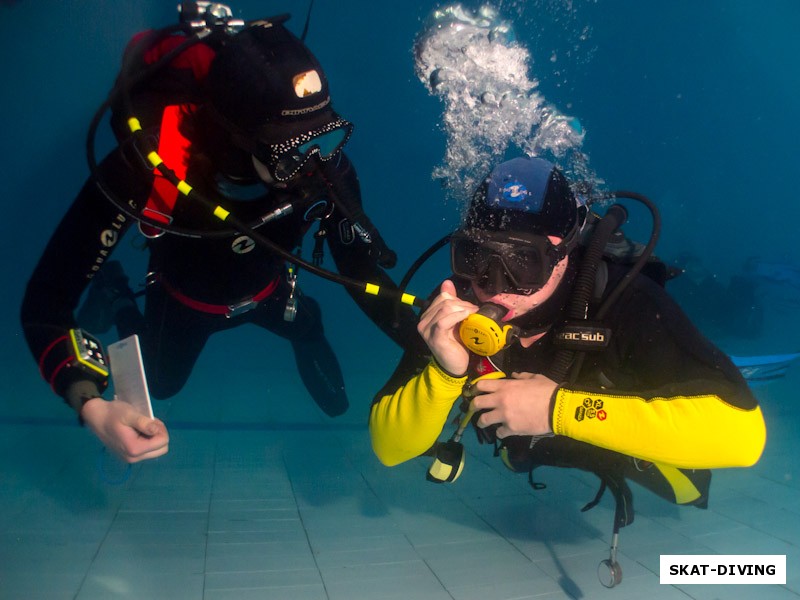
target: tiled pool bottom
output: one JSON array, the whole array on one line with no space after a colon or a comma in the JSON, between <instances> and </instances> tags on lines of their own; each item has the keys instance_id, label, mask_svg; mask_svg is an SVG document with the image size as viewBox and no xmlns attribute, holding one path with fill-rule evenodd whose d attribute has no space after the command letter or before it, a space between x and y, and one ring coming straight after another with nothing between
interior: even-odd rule
<instances>
[{"instance_id":1,"label":"tiled pool bottom","mask_svg":"<svg viewBox=\"0 0 800 600\"><path fill-rule=\"evenodd\" d=\"M438 485L425 482L426 459L387 469L372 454L366 429L360 426L235 429L172 427L169 455L135 466L123 483L124 471L100 451L98 443L85 431L66 423L0 425L3 476L0 491L0 599L159 599L434 600L589 599L789 599L800 595L800 486L780 473L799 455L788 436L752 470L716 471L709 511L673 507L640 488L634 490L637 511L635 524L622 530L619 559L625 578L615 589L604 589L597 577L597 564L607 557L614 503L609 493L597 508L582 514L579 509L594 496L598 484L592 475L548 468L537 472L548 489L532 491L525 476L509 473L489 450L470 441L464 475L454 484ZM660 586L658 572L660 554L787 554L787 586Z\"/></svg>"}]
</instances>

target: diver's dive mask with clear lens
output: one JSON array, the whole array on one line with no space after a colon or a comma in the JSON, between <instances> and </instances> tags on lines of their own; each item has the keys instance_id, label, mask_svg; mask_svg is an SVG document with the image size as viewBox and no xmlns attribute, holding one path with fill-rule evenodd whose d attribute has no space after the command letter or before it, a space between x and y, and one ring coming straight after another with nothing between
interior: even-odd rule
<instances>
[{"instance_id":1,"label":"diver's dive mask with clear lens","mask_svg":"<svg viewBox=\"0 0 800 600\"><path fill-rule=\"evenodd\" d=\"M290 180L302 170L314 154L318 155L321 160L329 160L339 152L348 141L352 133L353 125L344 119L339 118L319 128L278 143L257 142L253 152L254 157L265 165L275 180L283 182Z\"/></svg>"},{"instance_id":2,"label":"diver's dive mask with clear lens","mask_svg":"<svg viewBox=\"0 0 800 600\"><path fill-rule=\"evenodd\" d=\"M491 232L480 230L460 230L451 235L451 266L454 274L477 283L482 288L489 286L492 293L511 293L529 295L540 288L548 281L554 267L567 253L567 246L563 242L554 246L546 236L522 236L515 234L513 238L504 232Z\"/></svg>"}]
</instances>

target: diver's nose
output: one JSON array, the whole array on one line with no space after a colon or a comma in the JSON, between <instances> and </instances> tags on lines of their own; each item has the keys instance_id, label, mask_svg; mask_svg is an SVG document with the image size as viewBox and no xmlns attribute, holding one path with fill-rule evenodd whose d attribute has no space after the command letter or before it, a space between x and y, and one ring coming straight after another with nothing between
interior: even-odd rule
<instances>
[{"instance_id":1,"label":"diver's nose","mask_svg":"<svg viewBox=\"0 0 800 600\"><path fill-rule=\"evenodd\" d=\"M514 288L506 273L501 260L495 256L491 256L486 272L477 285L486 293L492 296L513 290Z\"/></svg>"}]
</instances>

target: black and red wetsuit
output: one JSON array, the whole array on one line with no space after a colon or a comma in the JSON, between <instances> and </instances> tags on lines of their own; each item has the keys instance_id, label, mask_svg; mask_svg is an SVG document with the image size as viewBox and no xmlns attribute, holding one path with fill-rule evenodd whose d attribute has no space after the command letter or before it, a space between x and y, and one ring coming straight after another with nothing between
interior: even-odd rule
<instances>
[{"instance_id":1,"label":"black and red wetsuit","mask_svg":"<svg viewBox=\"0 0 800 600\"><path fill-rule=\"evenodd\" d=\"M121 310L117 324L120 336L135 332L140 335L151 391L156 398L170 397L182 388L209 335L249 321L291 341L298 358L298 366L311 395L330 396L328 387L341 387L339 367L323 336L319 307L313 299L300 294L296 320L283 320L289 289L283 259L239 233L201 238L167 234L147 241L150 272L155 273L155 284L148 287L144 315L132 310ZM90 177L66 213L49 242L28 283L20 315L25 336L44 377L58 394L65 397L78 381L86 383L86 374L64 367L66 345L52 343L78 324L73 316L83 292L135 221L109 201ZM181 167L188 182L219 202L245 223L254 223L280 205L299 199L301 209L256 228L258 232L291 253L315 221L306 219L302 207L331 198L317 176L302 175L283 187L268 186L259 180L249 158L231 146L221 147L204 139L203 121L197 119L184 130L190 145ZM181 55L155 82L135 91L135 107L146 131L163 147L162 113L167 105L181 104L189 112L202 102L202 87L197 80L203 76L214 52L199 43L191 57ZM328 247L339 272L345 276L394 288L391 279L377 263L376 248L358 237L338 205L323 222ZM98 166L104 182L135 211L142 211L157 191L153 176L135 145L124 142ZM404 312L405 328L394 329L395 311L393 302L351 291L353 297L371 320L400 344L413 329L411 310ZM357 175L348 158L342 152L325 164L325 179L348 204L348 215L362 206ZM188 198L177 194L171 213L174 225L214 233L228 227ZM331 415L341 413L347 404L343 394L322 408ZM229 318L226 308L248 303L252 299L259 301L253 309Z\"/></svg>"}]
</instances>

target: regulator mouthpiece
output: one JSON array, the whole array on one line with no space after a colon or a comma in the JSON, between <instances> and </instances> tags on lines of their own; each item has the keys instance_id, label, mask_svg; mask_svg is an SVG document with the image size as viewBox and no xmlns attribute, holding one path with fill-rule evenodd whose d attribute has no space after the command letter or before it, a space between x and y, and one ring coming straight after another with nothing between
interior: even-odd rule
<instances>
[{"instance_id":1,"label":"regulator mouthpiece","mask_svg":"<svg viewBox=\"0 0 800 600\"><path fill-rule=\"evenodd\" d=\"M459 335L462 342L468 350L480 356L491 356L499 352L511 342L516 329L510 324L502 324L501 319L508 312L506 308L492 303L486 303L479 308L478 312L470 315L460 324Z\"/></svg>"}]
</instances>

